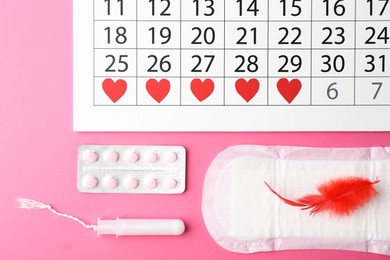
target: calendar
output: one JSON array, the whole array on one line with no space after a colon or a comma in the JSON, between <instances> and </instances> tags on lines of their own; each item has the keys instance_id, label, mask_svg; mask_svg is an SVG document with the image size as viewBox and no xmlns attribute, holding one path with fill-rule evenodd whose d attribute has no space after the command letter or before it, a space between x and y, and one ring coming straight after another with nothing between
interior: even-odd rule
<instances>
[{"instance_id":1,"label":"calendar","mask_svg":"<svg viewBox=\"0 0 390 260\"><path fill-rule=\"evenodd\" d=\"M74 57L74 131L390 131L390 0L73 0Z\"/></svg>"}]
</instances>

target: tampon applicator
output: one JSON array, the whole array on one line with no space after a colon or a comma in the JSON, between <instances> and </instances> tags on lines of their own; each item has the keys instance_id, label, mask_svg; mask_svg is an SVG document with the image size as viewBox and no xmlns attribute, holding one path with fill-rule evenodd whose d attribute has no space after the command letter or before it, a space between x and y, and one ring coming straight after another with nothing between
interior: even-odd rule
<instances>
[{"instance_id":1,"label":"tampon applicator","mask_svg":"<svg viewBox=\"0 0 390 260\"><path fill-rule=\"evenodd\" d=\"M121 219L117 218L116 220L101 220L99 217L96 231L98 236L103 235L114 235L118 236L139 235L180 235L184 232L185 228L183 221L178 219Z\"/></svg>"}]
</instances>

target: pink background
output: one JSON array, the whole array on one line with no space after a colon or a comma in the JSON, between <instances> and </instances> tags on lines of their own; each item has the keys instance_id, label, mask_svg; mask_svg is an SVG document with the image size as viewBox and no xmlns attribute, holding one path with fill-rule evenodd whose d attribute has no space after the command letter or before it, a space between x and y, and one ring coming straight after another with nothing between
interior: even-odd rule
<instances>
[{"instance_id":1,"label":"pink background","mask_svg":"<svg viewBox=\"0 0 390 260\"><path fill-rule=\"evenodd\" d=\"M201 205L203 180L208 166L217 153L229 146L240 144L322 146L331 147L390 146L390 133L76 133L72 131L72 0L38 0L30 1L0 0L0 109L0 173L2 178L0 192L0 259L212 259L301 259L388 259L384 256L363 253L336 251L288 251L242 255L229 252L218 246L208 234L202 218ZM179 195L103 195L79 193L76 188L76 164L77 149L80 144L107 144L184 145L188 151L187 188L186 193ZM106 237L97 238L95 233L70 220L55 216L47 211L33 212L17 209L15 200L19 196L48 202L61 211L75 215L90 223L96 223L97 217L108 218L180 218L185 221L187 229L184 235L177 237L128 237L124 238ZM387 115L373 115L382 120L388 120Z\"/></svg>"}]
</instances>

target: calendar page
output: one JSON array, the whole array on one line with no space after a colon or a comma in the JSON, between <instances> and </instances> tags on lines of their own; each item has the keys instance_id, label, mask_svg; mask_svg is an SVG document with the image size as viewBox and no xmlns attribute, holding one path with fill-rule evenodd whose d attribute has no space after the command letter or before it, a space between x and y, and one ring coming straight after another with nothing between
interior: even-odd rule
<instances>
[{"instance_id":1,"label":"calendar page","mask_svg":"<svg viewBox=\"0 0 390 260\"><path fill-rule=\"evenodd\" d=\"M74 10L74 131L390 131L390 0L73 0Z\"/></svg>"}]
</instances>

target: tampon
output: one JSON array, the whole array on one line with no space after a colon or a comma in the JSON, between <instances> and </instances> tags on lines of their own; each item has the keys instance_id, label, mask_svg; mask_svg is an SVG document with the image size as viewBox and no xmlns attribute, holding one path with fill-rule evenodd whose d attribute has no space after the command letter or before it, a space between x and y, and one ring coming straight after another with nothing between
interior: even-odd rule
<instances>
[{"instance_id":1,"label":"tampon","mask_svg":"<svg viewBox=\"0 0 390 260\"><path fill-rule=\"evenodd\" d=\"M181 235L185 230L185 226L183 221L178 219L121 219L117 218L116 220L102 220L98 217L97 232L97 236L104 235L114 235L118 236L137 235Z\"/></svg>"},{"instance_id":2,"label":"tampon","mask_svg":"<svg viewBox=\"0 0 390 260\"><path fill-rule=\"evenodd\" d=\"M97 225L86 224L86 223L78 218L68 214L61 213L54 209L51 205L43 203L42 202L29 199L20 198L17 199L19 208L30 210L37 210L46 209L59 216L68 218L79 223L84 227L96 231L98 236L103 235L129 236L130 235L181 235L185 230L185 226L183 221L179 219L128 219L104 220L98 219Z\"/></svg>"}]
</instances>

